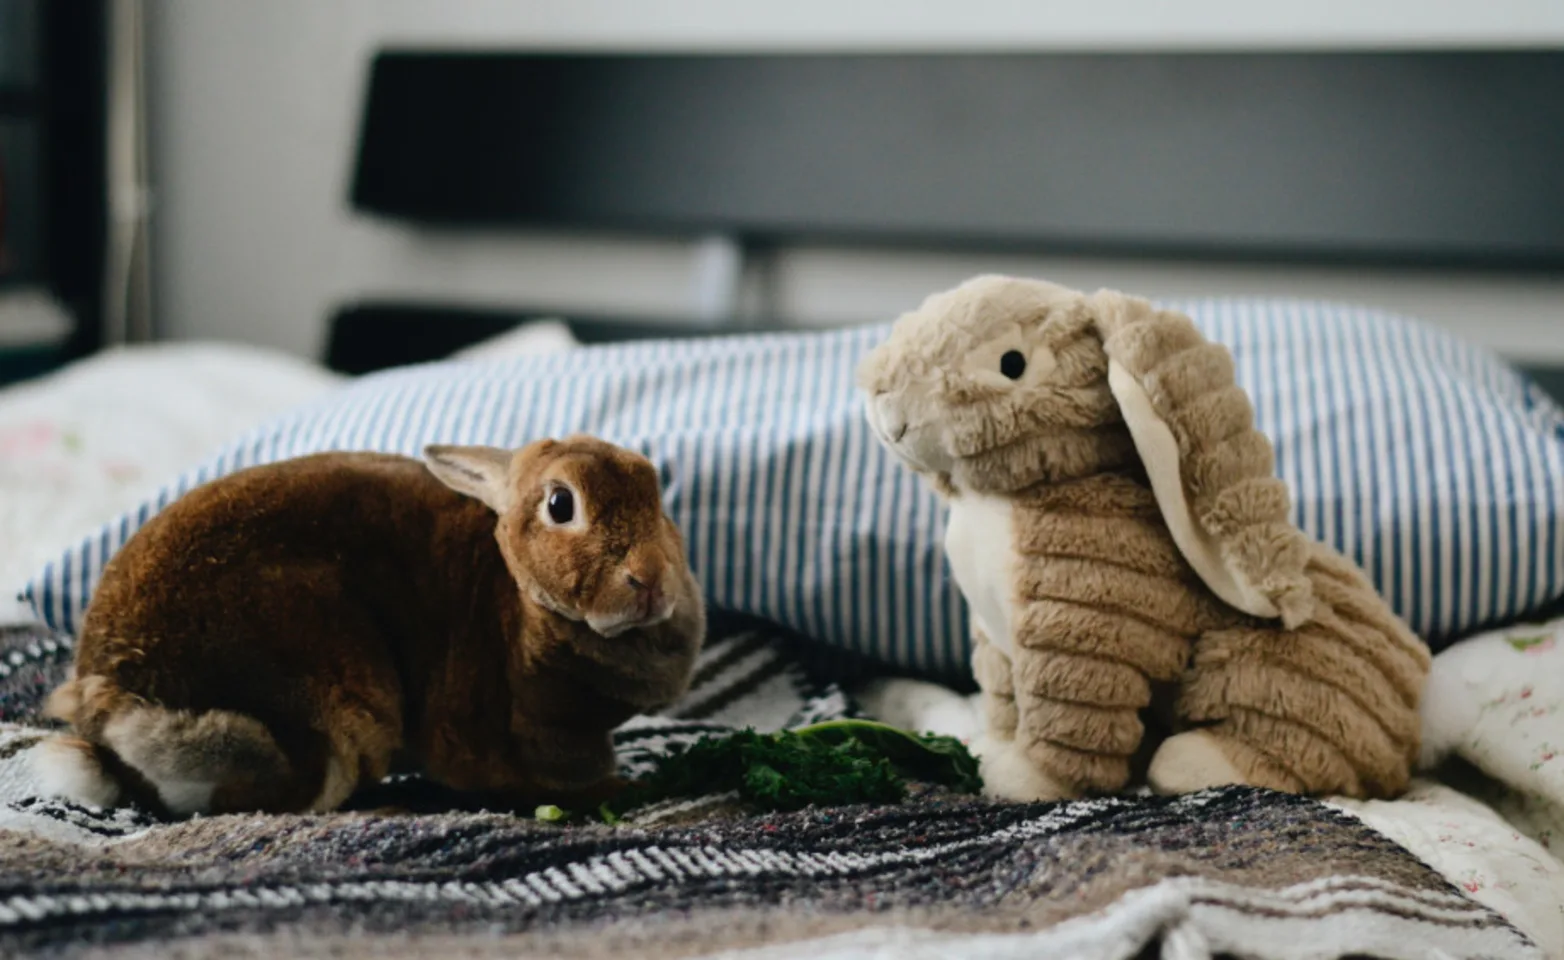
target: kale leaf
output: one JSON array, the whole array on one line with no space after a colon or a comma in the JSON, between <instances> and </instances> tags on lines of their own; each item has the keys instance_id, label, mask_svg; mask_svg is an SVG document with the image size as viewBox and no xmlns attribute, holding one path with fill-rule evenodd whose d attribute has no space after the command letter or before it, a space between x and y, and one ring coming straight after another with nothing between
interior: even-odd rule
<instances>
[{"instance_id":1,"label":"kale leaf","mask_svg":"<svg viewBox=\"0 0 1564 960\"><path fill-rule=\"evenodd\" d=\"M652 773L600 809L600 816L613 823L626 810L671 798L734 792L748 805L773 810L795 810L806 806L898 802L905 798L907 781L942 785L961 792L974 793L982 789L977 762L964 745L953 737L916 734L877 722L860 720L837 720L765 735L748 728L723 737L705 738L667 754Z\"/></svg>"}]
</instances>

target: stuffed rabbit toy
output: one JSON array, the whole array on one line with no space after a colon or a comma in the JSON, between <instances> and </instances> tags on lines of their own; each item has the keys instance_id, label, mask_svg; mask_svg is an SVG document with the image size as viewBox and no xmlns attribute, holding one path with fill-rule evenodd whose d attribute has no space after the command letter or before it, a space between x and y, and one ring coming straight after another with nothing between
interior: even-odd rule
<instances>
[{"instance_id":1,"label":"stuffed rabbit toy","mask_svg":"<svg viewBox=\"0 0 1564 960\"><path fill-rule=\"evenodd\" d=\"M1156 746L1145 775L1154 789L1174 793L1234 782L1295 792L1384 797L1403 791L1418 751L1420 698L1430 656L1351 561L1307 537L1291 524L1289 496L1224 347L1204 341L1189 318L1115 292L1082 293L1040 281L984 275L933 297L895 324L889 338L862 361L859 378L871 427L888 448L928 479L949 504L946 557L971 611L974 671L984 702L987 731L976 746L989 792L1014 799L1053 799L1124 788L1144 747ZM1176 732L1158 745L1142 742L1155 691L1173 688Z\"/></svg>"},{"instance_id":2,"label":"stuffed rabbit toy","mask_svg":"<svg viewBox=\"0 0 1564 960\"><path fill-rule=\"evenodd\" d=\"M48 709L75 730L48 743L41 769L57 793L100 805L131 799L171 815L213 812L331 810L396 767L418 768L439 783L516 802L597 803L619 788L609 731L630 717L671 703L685 691L704 632L704 609L678 531L663 511L656 471L647 459L594 438L539 441L515 452L482 447L430 447L426 461L367 453L328 453L247 469L195 489L143 527L108 565L85 618L72 678L52 695Z\"/></svg>"}]
</instances>

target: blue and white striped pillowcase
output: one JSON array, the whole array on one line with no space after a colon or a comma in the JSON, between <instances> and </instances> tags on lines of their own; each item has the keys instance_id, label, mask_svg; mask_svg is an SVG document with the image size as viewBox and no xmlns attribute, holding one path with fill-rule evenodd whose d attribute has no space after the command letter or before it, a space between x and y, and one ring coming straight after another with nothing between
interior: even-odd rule
<instances>
[{"instance_id":1,"label":"blue and white striped pillowcase","mask_svg":"<svg viewBox=\"0 0 1564 960\"><path fill-rule=\"evenodd\" d=\"M370 449L415 455L430 442L514 444L584 430L641 451L659 465L671 514L687 536L693 563L713 604L768 619L883 663L940 676L966 671L965 608L942 560L943 512L930 490L883 451L864 424L852 376L858 359L885 335L885 325L840 331L614 345L541 358L427 365L374 375L251 433L135 511L108 524L43 571L27 589L34 606L50 625L73 631L106 559L147 519L191 486L246 466L326 449ZM1204 301L1180 304L1209 336L1230 346L1260 424L1276 443L1278 471L1292 488L1299 525L1358 560L1412 627L1435 642L1534 610L1564 592L1564 413L1491 355L1417 323L1369 310L1327 304L1266 301Z\"/></svg>"}]
</instances>

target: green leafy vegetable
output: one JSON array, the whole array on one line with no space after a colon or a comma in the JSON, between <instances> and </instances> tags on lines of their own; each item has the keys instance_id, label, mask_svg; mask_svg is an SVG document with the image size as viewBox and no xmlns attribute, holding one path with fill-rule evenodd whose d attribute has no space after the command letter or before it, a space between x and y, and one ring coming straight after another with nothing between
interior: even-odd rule
<instances>
[{"instance_id":1,"label":"green leafy vegetable","mask_svg":"<svg viewBox=\"0 0 1564 960\"><path fill-rule=\"evenodd\" d=\"M623 812L642 805L676 797L736 791L744 802L767 809L794 810L813 804L894 803L905 798L907 781L941 784L966 793L981 790L978 764L962 743L951 737L915 734L873 721L839 720L765 735L748 729L724 737L703 739L664 758L652 774L600 809L602 819L614 823Z\"/></svg>"}]
</instances>

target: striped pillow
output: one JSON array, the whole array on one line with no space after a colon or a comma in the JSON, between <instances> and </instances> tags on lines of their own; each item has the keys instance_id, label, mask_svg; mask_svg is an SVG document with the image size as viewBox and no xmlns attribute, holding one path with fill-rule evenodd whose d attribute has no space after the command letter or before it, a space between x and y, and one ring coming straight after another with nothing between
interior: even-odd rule
<instances>
[{"instance_id":1,"label":"striped pillow","mask_svg":"<svg viewBox=\"0 0 1564 960\"><path fill-rule=\"evenodd\" d=\"M370 376L251 433L129 515L117 518L42 571L27 595L49 625L73 630L105 561L146 519L193 485L245 466L327 449L364 449L416 454L430 442L512 445L572 431L589 431L644 453L660 466L670 512L687 536L694 565L713 605L766 618L883 663L934 675L961 675L968 655L963 603L941 557L942 511L934 496L871 439L852 377L857 362L889 329L882 325L838 331L612 345L545 357L430 364ZM1564 412L1490 354L1410 320L1347 306L1271 301L1207 301L1181 305L1211 337L1230 346L1262 427L1276 443L1278 470L1293 490L1297 523L1360 561L1398 612L1437 647L1461 632L1533 611L1564 590Z\"/></svg>"}]
</instances>

